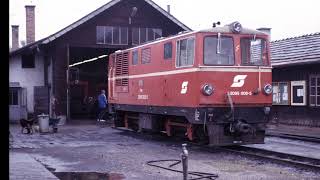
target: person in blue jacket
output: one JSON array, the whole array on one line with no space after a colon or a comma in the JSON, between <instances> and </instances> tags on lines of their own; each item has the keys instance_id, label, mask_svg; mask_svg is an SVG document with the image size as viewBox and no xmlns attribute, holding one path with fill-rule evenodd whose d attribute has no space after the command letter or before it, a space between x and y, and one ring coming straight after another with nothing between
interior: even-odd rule
<instances>
[{"instance_id":1,"label":"person in blue jacket","mask_svg":"<svg viewBox=\"0 0 320 180\"><path fill-rule=\"evenodd\" d=\"M108 109L107 106L108 108L107 99L105 94L105 90L101 90L101 94L98 97L98 106L99 110L98 113L98 117L97 121L103 120L102 119L104 115Z\"/></svg>"}]
</instances>

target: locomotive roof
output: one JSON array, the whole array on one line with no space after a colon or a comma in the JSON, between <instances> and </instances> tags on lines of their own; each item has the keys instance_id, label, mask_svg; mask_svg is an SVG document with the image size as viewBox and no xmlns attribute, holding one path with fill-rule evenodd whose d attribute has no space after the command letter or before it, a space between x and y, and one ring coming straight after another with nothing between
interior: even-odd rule
<instances>
[{"instance_id":1,"label":"locomotive roof","mask_svg":"<svg viewBox=\"0 0 320 180\"><path fill-rule=\"evenodd\" d=\"M217 32L226 33L233 33L229 27L230 26L225 26L221 27L216 27L208 29L201 30L198 32L214 32L219 33ZM255 30L254 29L242 28L241 32L239 33L242 34L254 34L263 35L267 35L267 34L261 31Z\"/></svg>"},{"instance_id":2,"label":"locomotive roof","mask_svg":"<svg viewBox=\"0 0 320 180\"><path fill-rule=\"evenodd\" d=\"M182 36L189 35L201 32L203 33L203 32L226 33L233 33L227 24L226 26L220 27L216 27L208 29L201 30L195 31L184 31L178 34L169 36L167 37L163 37L156 39L152 41L146 42L137 46L132 47L125 50L130 50L138 48L149 45L163 41L164 41ZM248 34L265 35L269 35L265 33L264 32L252 29L244 28L243 27L240 33L241 34ZM117 52L126 51L124 50L118 50Z\"/></svg>"}]
</instances>

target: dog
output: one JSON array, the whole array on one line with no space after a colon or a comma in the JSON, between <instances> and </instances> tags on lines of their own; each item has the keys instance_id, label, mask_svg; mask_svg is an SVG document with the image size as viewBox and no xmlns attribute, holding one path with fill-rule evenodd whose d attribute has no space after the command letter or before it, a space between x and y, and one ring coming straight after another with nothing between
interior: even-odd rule
<instances>
[{"instance_id":1,"label":"dog","mask_svg":"<svg viewBox=\"0 0 320 180\"><path fill-rule=\"evenodd\" d=\"M27 134L33 134L33 126L34 120L32 119L28 120L24 119L20 119L21 131L22 134L26 128L27 130Z\"/></svg>"}]
</instances>

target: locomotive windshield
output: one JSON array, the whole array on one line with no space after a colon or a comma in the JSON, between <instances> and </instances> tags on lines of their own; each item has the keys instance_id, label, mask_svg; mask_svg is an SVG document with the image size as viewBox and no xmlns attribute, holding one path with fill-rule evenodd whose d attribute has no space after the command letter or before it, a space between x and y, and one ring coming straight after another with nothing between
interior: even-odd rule
<instances>
[{"instance_id":1,"label":"locomotive windshield","mask_svg":"<svg viewBox=\"0 0 320 180\"><path fill-rule=\"evenodd\" d=\"M233 65L234 63L234 54L233 41L232 37L220 37L220 41L218 37L212 36L208 36L204 38L204 64L207 65Z\"/></svg>"},{"instance_id":2,"label":"locomotive windshield","mask_svg":"<svg viewBox=\"0 0 320 180\"><path fill-rule=\"evenodd\" d=\"M267 45L265 40L264 39L256 38L258 39L246 38L242 38L241 41L241 51L242 65L251 65L255 66L260 65L266 65L268 64L267 57Z\"/></svg>"}]
</instances>

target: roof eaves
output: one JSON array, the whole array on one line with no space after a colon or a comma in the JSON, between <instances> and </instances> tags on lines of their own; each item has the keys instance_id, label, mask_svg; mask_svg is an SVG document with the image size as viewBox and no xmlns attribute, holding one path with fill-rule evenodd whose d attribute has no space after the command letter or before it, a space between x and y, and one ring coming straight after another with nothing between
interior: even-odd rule
<instances>
[{"instance_id":1,"label":"roof eaves","mask_svg":"<svg viewBox=\"0 0 320 180\"><path fill-rule=\"evenodd\" d=\"M275 63L271 62L273 68L274 67L284 67L297 65L308 64L316 64L320 63L320 59L308 59L310 60L300 61L291 61L277 62Z\"/></svg>"},{"instance_id":2,"label":"roof eaves","mask_svg":"<svg viewBox=\"0 0 320 180\"><path fill-rule=\"evenodd\" d=\"M314 32L316 33L307 34L299 36L294 37L290 37L286 38L273 41L271 41L271 43L280 42L290 40L296 39L300 38L313 36L320 35L320 32Z\"/></svg>"},{"instance_id":3,"label":"roof eaves","mask_svg":"<svg viewBox=\"0 0 320 180\"><path fill-rule=\"evenodd\" d=\"M43 43L43 40L47 38L43 38L43 39L36 41L32 43L26 45L20 48L9 52L9 56L12 56L16 54L29 48L30 49L31 49Z\"/></svg>"}]
</instances>

